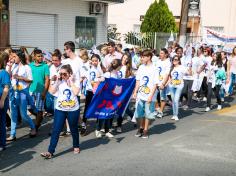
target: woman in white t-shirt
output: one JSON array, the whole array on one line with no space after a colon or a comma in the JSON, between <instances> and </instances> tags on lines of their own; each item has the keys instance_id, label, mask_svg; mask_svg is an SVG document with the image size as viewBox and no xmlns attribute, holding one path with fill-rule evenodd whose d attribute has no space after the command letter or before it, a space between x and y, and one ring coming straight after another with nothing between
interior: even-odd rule
<instances>
[{"instance_id":1,"label":"woman in white t-shirt","mask_svg":"<svg viewBox=\"0 0 236 176\"><path fill-rule=\"evenodd\" d=\"M232 95L233 93L233 87L235 83L236 77L236 47L234 47L232 53L232 54L229 59L228 63L227 78L227 83L229 83L230 84L228 93L230 94L228 95Z\"/></svg>"},{"instance_id":2,"label":"woman in white t-shirt","mask_svg":"<svg viewBox=\"0 0 236 176\"><path fill-rule=\"evenodd\" d=\"M184 79L183 81L184 76L193 74L191 73L192 71L190 66L189 69L181 65L181 62L179 57L178 56L174 56L172 62L172 66L169 75L160 88L163 89L167 82L169 81L169 88L171 95L172 101L173 117L170 119L178 121L179 120L178 116L179 102L183 87L184 87Z\"/></svg>"},{"instance_id":3,"label":"woman in white t-shirt","mask_svg":"<svg viewBox=\"0 0 236 176\"><path fill-rule=\"evenodd\" d=\"M29 86L33 79L32 78L32 73L31 69L26 63L26 59L25 55L22 51L18 50L13 50L10 56L14 59L15 63L13 65L9 66L10 74L12 79L11 80L12 88L10 92L10 98L11 120L11 130L10 137L7 138L7 141L12 141L16 139L16 130L18 115L18 109L20 109L20 114L23 120L27 122L31 128L30 137L35 137L36 135L36 130L35 125L32 119L28 116L27 111L27 107L29 100Z\"/></svg>"},{"instance_id":4,"label":"woman in white t-shirt","mask_svg":"<svg viewBox=\"0 0 236 176\"><path fill-rule=\"evenodd\" d=\"M80 84L79 80L77 80L72 76L73 74L72 69L70 65L63 65L60 70L60 77L59 77L54 85L50 87L50 93L53 94L58 91L58 97L56 101L54 116L53 130L51 136L50 144L48 150L48 152L41 153L41 156L46 158L47 159L51 159L57 145L60 133L62 130L66 119L67 119L69 124L73 141L74 154L75 153L76 154L80 153L79 142L78 124L79 116L79 102L77 96L79 94L80 88Z\"/></svg>"}]
</instances>

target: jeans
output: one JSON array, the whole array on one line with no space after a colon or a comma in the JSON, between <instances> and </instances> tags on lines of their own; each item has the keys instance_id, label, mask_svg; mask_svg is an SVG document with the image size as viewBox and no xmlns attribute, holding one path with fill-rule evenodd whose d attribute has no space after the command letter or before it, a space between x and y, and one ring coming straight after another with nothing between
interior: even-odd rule
<instances>
[{"instance_id":1,"label":"jeans","mask_svg":"<svg viewBox=\"0 0 236 176\"><path fill-rule=\"evenodd\" d=\"M175 87L173 86L169 86L169 89L171 94L172 102L173 116L178 116L179 102L182 91L184 85L180 85Z\"/></svg>"},{"instance_id":2,"label":"jeans","mask_svg":"<svg viewBox=\"0 0 236 176\"><path fill-rule=\"evenodd\" d=\"M231 73L231 75L230 79L231 77L230 81L229 92L227 93L232 94L233 92L233 87L235 83L236 75L236 74Z\"/></svg>"},{"instance_id":3,"label":"jeans","mask_svg":"<svg viewBox=\"0 0 236 176\"><path fill-rule=\"evenodd\" d=\"M97 121L96 130L99 131L104 127L105 131L105 133L109 132L110 128L111 119L98 119Z\"/></svg>"},{"instance_id":4,"label":"jeans","mask_svg":"<svg viewBox=\"0 0 236 176\"><path fill-rule=\"evenodd\" d=\"M4 108L0 109L0 148L5 148L6 144L6 115L8 107L8 99L6 99L5 102Z\"/></svg>"},{"instance_id":5,"label":"jeans","mask_svg":"<svg viewBox=\"0 0 236 176\"><path fill-rule=\"evenodd\" d=\"M19 113L18 109L20 110L20 114L23 120L27 122L29 125L31 129L35 129L35 125L33 121L27 114L27 109L28 101L26 93L23 91L17 91L18 97L11 97L10 103L11 115L11 134L10 132L11 137L15 137L16 135L16 130L18 115ZM13 94L10 96L14 96Z\"/></svg>"},{"instance_id":6,"label":"jeans","mask_svg":"<svg viewBox=\"0 0 236 176\"><path fill-rule=\"evenodd\" d=\"M53 130L51 136L50 144L48 149L48 153L49 152L53 154L57 145L59 138L60 133L62 130L64 126L66 118L67 118L71 132L72 137L73 141L73 147L75 148L79 148L79 137L78 126L79 114L79 110L73 111L63 111L55 109L54 116Z\"/></svg>"},{"instance_id":7,"label":"jeans","mask_svg":"<svg viewBox=\"0 0 236 176\"><path fill-rule=\"evenodd\" d=\"M215 87L216 88L212 89L212 83L208 83L208 88L207 103L207 107L210 107L211 105L212 91L213 90L217 100L218 105L221 105L221 100L220 93L221 85L215 85Z\"/></svg>"},{"instance_id":8,"label":"jeans","mask_svg":"<svg viewBox=\"0 0 236 176\"><path fill-rule=\"evenodd\" d=\"M192 97L193 93L192 90L193 80L184 80L184 86L182 90L182 94L180 99L181 99L182 102L183 98L184 96L187 100L187 106L191 106Z\"/></svg>"},{"instance_id":9,"label":"jeans","mask_svg":"<svg viewBox=\"0 0 236 176\"><path fill-rule=\"evenodd\" d=\"M82 121L86 124L87 120L86 115L87 110L92 100L93 96L94 95L92 91L86 91L86 95L85 104L84 112Z\"/></svg>"}]
</instances>

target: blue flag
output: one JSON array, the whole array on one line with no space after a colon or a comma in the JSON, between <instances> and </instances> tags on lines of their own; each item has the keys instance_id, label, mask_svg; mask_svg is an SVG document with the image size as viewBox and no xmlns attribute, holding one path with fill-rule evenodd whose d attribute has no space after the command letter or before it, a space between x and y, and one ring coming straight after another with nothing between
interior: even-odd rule
<instances>
[{"instance_id":1,"label":"blue flag","mask_svg":"<svg viewBox=\"0 0 236 176\"><path fill-rule=\"evenodd\" d=\"M122 115L126 108L128 104L132 94L135 86L136 80L135 78L126 79L122 79L106 78L105 81L100 83L88 108L86 112L86 118L93 118L106 119L114 117L114 115Z\"/></svg>"}]
</instances>

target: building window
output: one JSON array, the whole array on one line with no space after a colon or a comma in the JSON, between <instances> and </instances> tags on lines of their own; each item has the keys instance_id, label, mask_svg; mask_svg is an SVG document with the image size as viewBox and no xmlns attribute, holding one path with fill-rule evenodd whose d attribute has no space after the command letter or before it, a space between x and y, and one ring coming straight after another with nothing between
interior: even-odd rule
<instances>
[{"instance_id":1,"label":"building window","mask_svg":"<svg viewBox=\"0 0 236 176\"><path fill-rule=\"evenodd\" d=\"M133 27L133 31L136 33L140 33L140 29L141 25L137 24L134 24Z\"/></svg>"},{"instance_id":2,"label":"building window","mask_svg":"<svg viewBox=\"0 0 236 176\"><path fill-rule=\"evenodd\" d=\"M94 17L84 17L78 16L76 17L75 26L75 38L76 48L85 48L89 49L94 45L96 44L96 18Z\"/></svg>"},{"instance_id":3,"label":"building window","mask_svg":"<svg viewBox=\"0 0 236 176\"><path fill-rule=\"evenodd\" d=\"M224 30L224 27L220 26L207 26L205 27L215 31L220 32L222 32L223 34Z\"/></svg>"}]
</instances>

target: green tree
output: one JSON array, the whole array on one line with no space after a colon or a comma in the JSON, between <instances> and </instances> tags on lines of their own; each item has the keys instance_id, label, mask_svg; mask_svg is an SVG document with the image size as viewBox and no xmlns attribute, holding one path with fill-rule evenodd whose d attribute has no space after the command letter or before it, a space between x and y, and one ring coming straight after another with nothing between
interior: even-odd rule
<instances>
[{"instance_id":1,"label":"green tree","mask_svg":"<svg viewBox=\"0 0 236 176\"><path fill-rule=\"evenodd\" d=\"M151 4L145 15L144 20L141 25L141 32L162 32L166 33L175 32L177 31L176 22L175 24L175 19L172 13L169 9L167 3L166 4L165 0L159 0L158 4L156 0L155 1L153 4Z\"/></svg>"}]
</instances>

